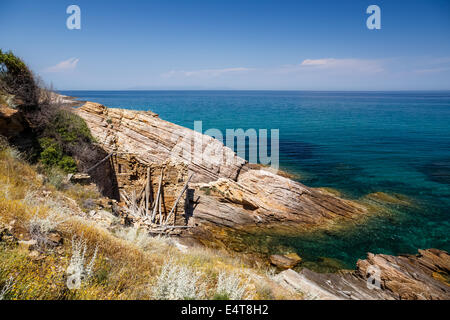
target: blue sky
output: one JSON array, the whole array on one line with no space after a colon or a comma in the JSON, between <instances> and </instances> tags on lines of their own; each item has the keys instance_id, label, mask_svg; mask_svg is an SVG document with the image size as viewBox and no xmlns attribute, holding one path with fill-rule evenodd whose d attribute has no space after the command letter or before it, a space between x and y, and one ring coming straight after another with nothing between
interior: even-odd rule
<instances>
[{"instance_id":1,"label":"blue sky","mask_svg":"<svg viewBox=\"0 0 450 320\"><path fill-rule=\"evenodd\" d=\"M0 0L0 48L13 51L24 59L36 73L57 89L90 89L94 90L137 89L252 89L295 90L450 90L450 1L427 0L391 1L370 0L314 1L233 1L198 1L194 0L176 1L82 1L74 0L42 1ZM81 9L81 30L68 30L66 26L66 7L76 3ZM381 9L381 30L369 30L366 26L366 7L376 3Z\"/></svg>"}]
</instances>

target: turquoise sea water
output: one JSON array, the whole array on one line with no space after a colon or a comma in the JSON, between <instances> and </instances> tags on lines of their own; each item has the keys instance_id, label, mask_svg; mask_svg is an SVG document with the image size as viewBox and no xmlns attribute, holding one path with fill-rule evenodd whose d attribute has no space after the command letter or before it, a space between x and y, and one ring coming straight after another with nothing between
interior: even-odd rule
<instances>
[{"instance_id":1,"label":"turquoise sea water","mask_svg":"<svg viewBox=\"0 0 450 320\"><path fill-rule=\"evenodd\" d=\"M370 222L344 232L324 232L312 236L282 237L268 240L276 252L279 245L292 247L309 262L325 257L340 259L347 267L353 267L358 258L364 258L367 252L394 254L417 252L417 248L437 248L450 251L450 92L316 92L242 91L65 91L61 93L113 107L155 111L164 119L192 129L195 120L203 120L203 130L211 128L225 129L250 128L280 129L280 167L301 176L300 181L309 186L336 188L348 197L356 199L373 192L398 193L412 198L418 206L414 208L400 208L391 215L373 218Z\"/></svg>"}]
</instances>

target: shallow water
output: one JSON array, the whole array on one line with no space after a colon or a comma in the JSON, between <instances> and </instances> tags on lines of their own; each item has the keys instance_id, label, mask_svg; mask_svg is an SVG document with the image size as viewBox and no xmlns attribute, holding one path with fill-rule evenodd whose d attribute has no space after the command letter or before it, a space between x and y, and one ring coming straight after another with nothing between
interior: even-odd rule
<instances>
[{"instance_id":1,"label":"shallow water","mask_svg":"<svg viewBox=\"0 0 450 320\"><path fill-rule=\"evenodd\" d=\"M436 247L450 252L450 92L290 92L268 91L64 91L65 94L115 107L154 111L164 119L191 128L196 120L203 120L203 130L211 128L225 129L250 128L280 129L280 167L290 172L299 174L301 182L314 187L331 187L340 191L348 197L357 199L373 192L400 193L415 200L416 208L398 207L388 215L375 217L363 225L341 232L322 232L309 235L258 239L274 253L285 247L294 250L307 261L320 261L320 257L338 258L346 267L353 267L358 258L364 258L367 252L394 254L416 252L418 248Z\"/></svg>"}]
</instances>

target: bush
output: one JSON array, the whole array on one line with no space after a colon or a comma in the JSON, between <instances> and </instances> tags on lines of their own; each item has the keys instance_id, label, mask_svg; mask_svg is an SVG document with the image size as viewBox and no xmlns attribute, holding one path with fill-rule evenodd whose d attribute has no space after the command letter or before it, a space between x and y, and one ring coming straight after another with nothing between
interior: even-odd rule
<instances>
[{"instance_id":1,"label":"bush","mask_svg":"<svg viewBox=\"0 0 450 320\"><path fill-rule=\"evenodd\" d=\"M33 74L22 60L14 55L11 51L5 53L0 49L0 89L5 92L12 95L21 100L22 105L29 106L38 106L40 91Z\"/></svg>"},{"instance_id":2,"label":"bush","mask_svg":"<svg viewBox=\"0 0 450 320\"><path fill-rule=\"evenodd\" d=\"M56 167L53 167L48 169L46 173L47 173L48 183L49 183L54 186L57 190L64 190L68 188L70 184L67 181L66 176L62 173L60 169Z\"/></svg>"},{"instance_id":3,"label":"bush","mask_svg":"<svg viewBox=\"0 0 450 320\"><path fill-rule=\"evenodd\" d=\"M44 250L55 245L49 238L50 233L55 232L58 225L63 221L56 213L52 212L47 217L43 218L35 216L30 220L28 226L28 230L30 234L32 239L36 241L38 246L42 250Z\"/></svg>"},{"instance_id":4,"label":"bush","mask_svg":"<svg viewBox=\"0 0 450 320\"><path fill-rule=\"evenodd\" d=\"M185 266L178 265L173 262L168 262L163 267L153 291L154 291L154 298L161 300L185 300L200 299L204 297L204 293L198 285L200 277L195 271Z\"/></svg>"},{"instance_id":5,"label":"bush","mask_svg":"<svg viewBox=\"0 0 450 320\"><path fill-rule=\"evenodd\" d=\"M72 112L71 107L58 101L57 96L51 89L47 89L41 81L37 79L23 61L11 52L4 52L0 50L0 103L6 102L12 99L11 103L5 104L24 106L36 106L32 108L22 108L21 113L32 129L30 136L30 143L21 140L17 141L19 149L22 150L19 144L23 143L23 149L28 151L27 158L33 161L38 160L48 169L54 167L60 168L66 173L75 173L77 169L81 171L92 166L105 156L103 150L96 145L88 127L83 119ZM33 148L29 148L32 143Z\"/></svg>"},{"instance_id":6,"label":"bush","mask_svg":"<svg viewBox=\"0 0 450 320\"><path fill-rule=\"evenodd\" d=\"M41 161L45 166L50 167L57 166L62 157L62 152L57 145L53 145L55 146L50 146L46 148L41 152L40 157Z\"/></svg>"},{"instance_id":7,"label":"bush","mask_svg":"<svg viewBox=\"0 0 450 320\"><path fill-rule=\"evenodd\" d=\"M1 289L0 290L0 300L4 300L10 290L13 286L13 279L11 276L5 283Z\"/></svg>"},{"instance_id":8,"label":"bush","mask_svg":"<svg viewBox=\"0 0 450 320\"><path fill-rule=\"evenodd\" d=\"M74 159L68 155L64 155L62 149L56 141L50 138L43 138L39 139L39 143L42 150L39 157L42 164L44 164L47 168L58 167L66 173L75 173L77 170L77 165Z\"/></svg>"},{"instance_id":9,"label":"bush","mask_svg":"<svg viewBox=\"0 0 450 320\"><path fill-rule=\"evenodd\" d=\"M59 161L58 165L64 172L69 173L75 173L77 170L77 166L75 161L72 157L68 156L63 156L61 160Z\"/></svg>"},{"instance_id":10,"label":"bush","mask_svg":"<svg viewBox=\"0 0 450 320\"><path fill-rule=\"evenodd\" d=\"M243 299L245 292L245 287L241 286L241 279L237 275L233 274L227 274L223 271L219 273L219 274L216 292L214 296L214 300L239 300Z\"/></svg>"},{"instance_id":11,"label":"bush","mask_svg":"<svg viewBox=\"0 0 450 320\"><path fill-rule=\"evenodd\" d=\"M72 144L81 141L88 142L92 142L93 140L92 136L89 129L83 119L80 117L67 110L61 109L56 114L54 119L47 130L47 131L51 130L50 135L55 135L56 133L56 138L62 142Z\"/></svg>"},{"instance_id":12,"label":"bush","mask_svg":"<svg viewBox=\"0 0 450 320\"><path fill-rule=\"evenodd\" d=\"M70 286L70 289L79 289L83 281L89 281L93 274L94 265L96 260L98 251L98 247L96 247L89 263L90 264L85 264L86 260L87 245L85 240L81 239L76 239L74 236L72 239L72 254L69 266L66 271L68 278L67 284Z\"/></svg>"}]
</instances>

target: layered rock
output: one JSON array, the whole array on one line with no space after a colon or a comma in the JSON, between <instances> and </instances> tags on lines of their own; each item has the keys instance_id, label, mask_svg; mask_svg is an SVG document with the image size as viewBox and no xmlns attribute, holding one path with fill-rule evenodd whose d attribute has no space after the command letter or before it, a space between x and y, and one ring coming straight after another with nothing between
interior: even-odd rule
<instances>
[{"instance_id":1,"label":"layered rock","mask_svg":"<svg viewBox=\"0 0 450 320\"><path fill-rule=\"evenodd\" d=\"M233 151L225 147L217 140L197 132L160 119L157 114L147 111L137 111L108 108L96 103L88 102L75 111L86 121L92 133L107 151L114 151L134 154L145 161L154 164L161 164L169 160L188 164L191 171L195 173L193 182L209 182L222 177L236 179L245 161L235 155ZM216 151L215 155L229 161L218 161L212 154ZM195 142L200 142L201 149L196 149Z\"/></svg>"},{"instance_id":2,"label":"layered rock","mask_svg":"<svg viewBox=\"0 0 450 320\"><path fill-rule=\"evenodd\" d=\"M411 300L440 299L450 299L450 256L447 252L435 249L419 250L419 254L413 255L394 256L381 254L376 255L369 253L367 259L358 261L356 270L347 272L343 271L333 274L321 274L303 268L299 273L289 269L276 276L282 284L299 291L307 292L311 298L324 299L405 299Z\"/></svg>"},{"instance_id":3,"label":"layered rock","mask_svg":"<svg viewBox=\"0 0 450 320\"><path fill-rule=\"evenodd\" d=\"M204 222L220 226L235 227L239 226L278 223L293 223L308 226L317 226L341 218L349 220L354 219L366 213L366 209L354 202L342 199L317 189L309 188L269 169L248 164L245 160L239 157L221 142L208 136L163 120L151 112L107 108L99 104L89 102L74 111L86 121L95 139L100 142L107 152L131 154L145 165L161 165L168 162L184 164L194 176L191 186L192 198L195 202L191 212L187 213L186 221L194 226ZM202 148L196 148L196 141L202 141Z\"/></svg>"}]
</instances>

